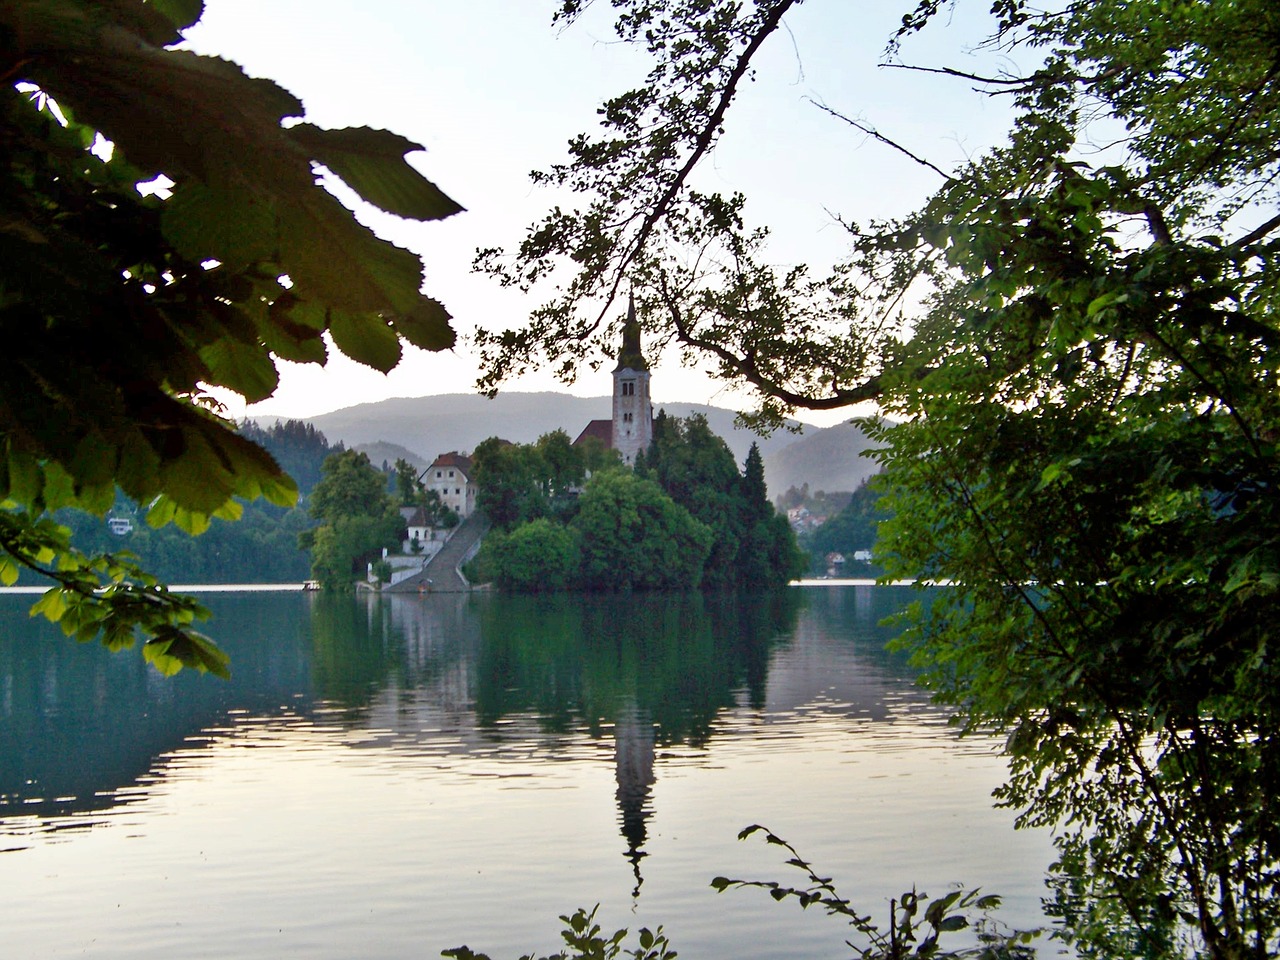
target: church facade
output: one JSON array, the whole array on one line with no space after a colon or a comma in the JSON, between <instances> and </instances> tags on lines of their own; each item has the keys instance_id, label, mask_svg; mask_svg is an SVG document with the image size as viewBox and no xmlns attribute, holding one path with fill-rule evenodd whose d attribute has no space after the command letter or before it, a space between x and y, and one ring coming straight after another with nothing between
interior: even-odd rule
<instances>
[{"instance_id":1,"label":"church facade","mask_svg":"<svg viewBox=\"0 0 1280 960\"><path fill-rule=\"evenodd\" d=\"M630 299L616 366L613 373L612 419L591 421L575 441L575 446L593 437L602 441L607 448L617 450L626 464L633 465L637 454L648 449L653 439L653 415L650 394L650 370L642 352L640 327L636 317L634 301Z\"/></svg>"}]
</instances>

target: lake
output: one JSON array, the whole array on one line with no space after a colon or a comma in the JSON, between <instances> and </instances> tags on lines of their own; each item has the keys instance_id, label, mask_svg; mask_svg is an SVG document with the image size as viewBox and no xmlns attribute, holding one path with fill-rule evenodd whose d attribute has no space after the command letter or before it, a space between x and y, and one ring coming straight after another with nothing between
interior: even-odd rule
<instances>
[{"instance_id":1,"label":"lake","mask_svg":"<svg viewBox=\"0 0 1280 960\"><path fill-rule=\"evenodd\" d=\"M1012 830L1013 813L992 808L989 795L1005 769L989 742L958 738L915 682L903 657L886 652L883 619L913 597L908 587L795 586L778 597L508 597L486 594L417 597L331 596L306 593L212 593L202 598L216 616L208 629L233 656L230 683L187 673L166 681L136 655L76 644L27 614L32 596L0 596L0 948L6 958L429 958L464 943L499 960L558 949L559 915L598 903L604 929L662 925L683 957L847 957L839 921L747 889L716 894L708 884L715 875L802 883L777 847L735 835L758 822L790 841L864 911L883 918L890 898L913 886L937 896L959 883L1005 897L997 918L1016 927L1038 926L1042 878L1053 854L1047 834Z\"/></svg>"}]
</instances>

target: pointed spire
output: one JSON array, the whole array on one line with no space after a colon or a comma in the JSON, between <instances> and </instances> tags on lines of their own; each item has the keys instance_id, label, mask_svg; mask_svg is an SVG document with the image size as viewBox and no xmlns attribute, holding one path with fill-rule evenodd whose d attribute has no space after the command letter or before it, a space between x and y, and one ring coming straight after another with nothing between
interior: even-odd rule
<instances>
[{"instance_id":1,"label":"pointed spire","mask_svg":"<svg viewBox=\"0 0 1280 960\"><path fill-rule=\"evenodd\" d=\"M648 370L648 365L642 353L641 340L641 330L636 316L633 292L629 296L628 313L623 326L621 346L618 355L618 365L616 370L627 368L638 370Z\"/></svg>"}]
</instances>

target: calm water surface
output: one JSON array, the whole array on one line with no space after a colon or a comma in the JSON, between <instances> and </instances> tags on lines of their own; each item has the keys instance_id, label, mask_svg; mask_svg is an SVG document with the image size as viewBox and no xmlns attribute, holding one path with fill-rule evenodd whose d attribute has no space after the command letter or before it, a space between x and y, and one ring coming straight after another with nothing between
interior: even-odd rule
<instances>
[{"instance_id":1,"label":"calm water surface","mask_svg":"<svg viewBox=\"0 0 1280 960\"><path fill-rule=\"evenodd\" d=\"M1011 813L991 809L989 794L1004 770L987 743L956 739L900 658L886 653L880 619L911 598L905 587L793 587L784 598L529 598L487 596L340 598L298 593L210 594L214 633L234 657L231 683L186 674L167 681L132 656L76 645L26 616L32 597L0 596L0 954L7 958L428 958L463 942L500 958L556 949L560 914L599 902L605 928L663 925L685 958L848 957L840 923L749 890L716 894L707 884L714 875L799 882L775 847L735 840L740 828L759 821L791 841L865 911L883 915L888 899L914 884L935 895L960 882L1006 896L1000 919L1017 926L1037 926L1042 875L1052 856L1047 835L1013 831Z\"/></svg>"}]
</instances>

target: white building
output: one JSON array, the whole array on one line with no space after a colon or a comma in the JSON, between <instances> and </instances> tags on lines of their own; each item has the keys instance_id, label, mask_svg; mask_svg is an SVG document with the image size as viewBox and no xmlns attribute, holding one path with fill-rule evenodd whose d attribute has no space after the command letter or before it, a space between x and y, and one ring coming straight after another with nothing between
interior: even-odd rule
<instances>
[{"instance_id":1,"label":"white building","mask_svg":"<svg viewBox=\"0 0 1280 960\"><path fill-rule=\"evenodd\" d=\"M464 519L474 512L477 488L472 478L473 470L471 457L456 452L449 452L438 456L428 468L422 479L426 489L433 490L439 495L442 502Z\"/></svg>"}]
</instances>

